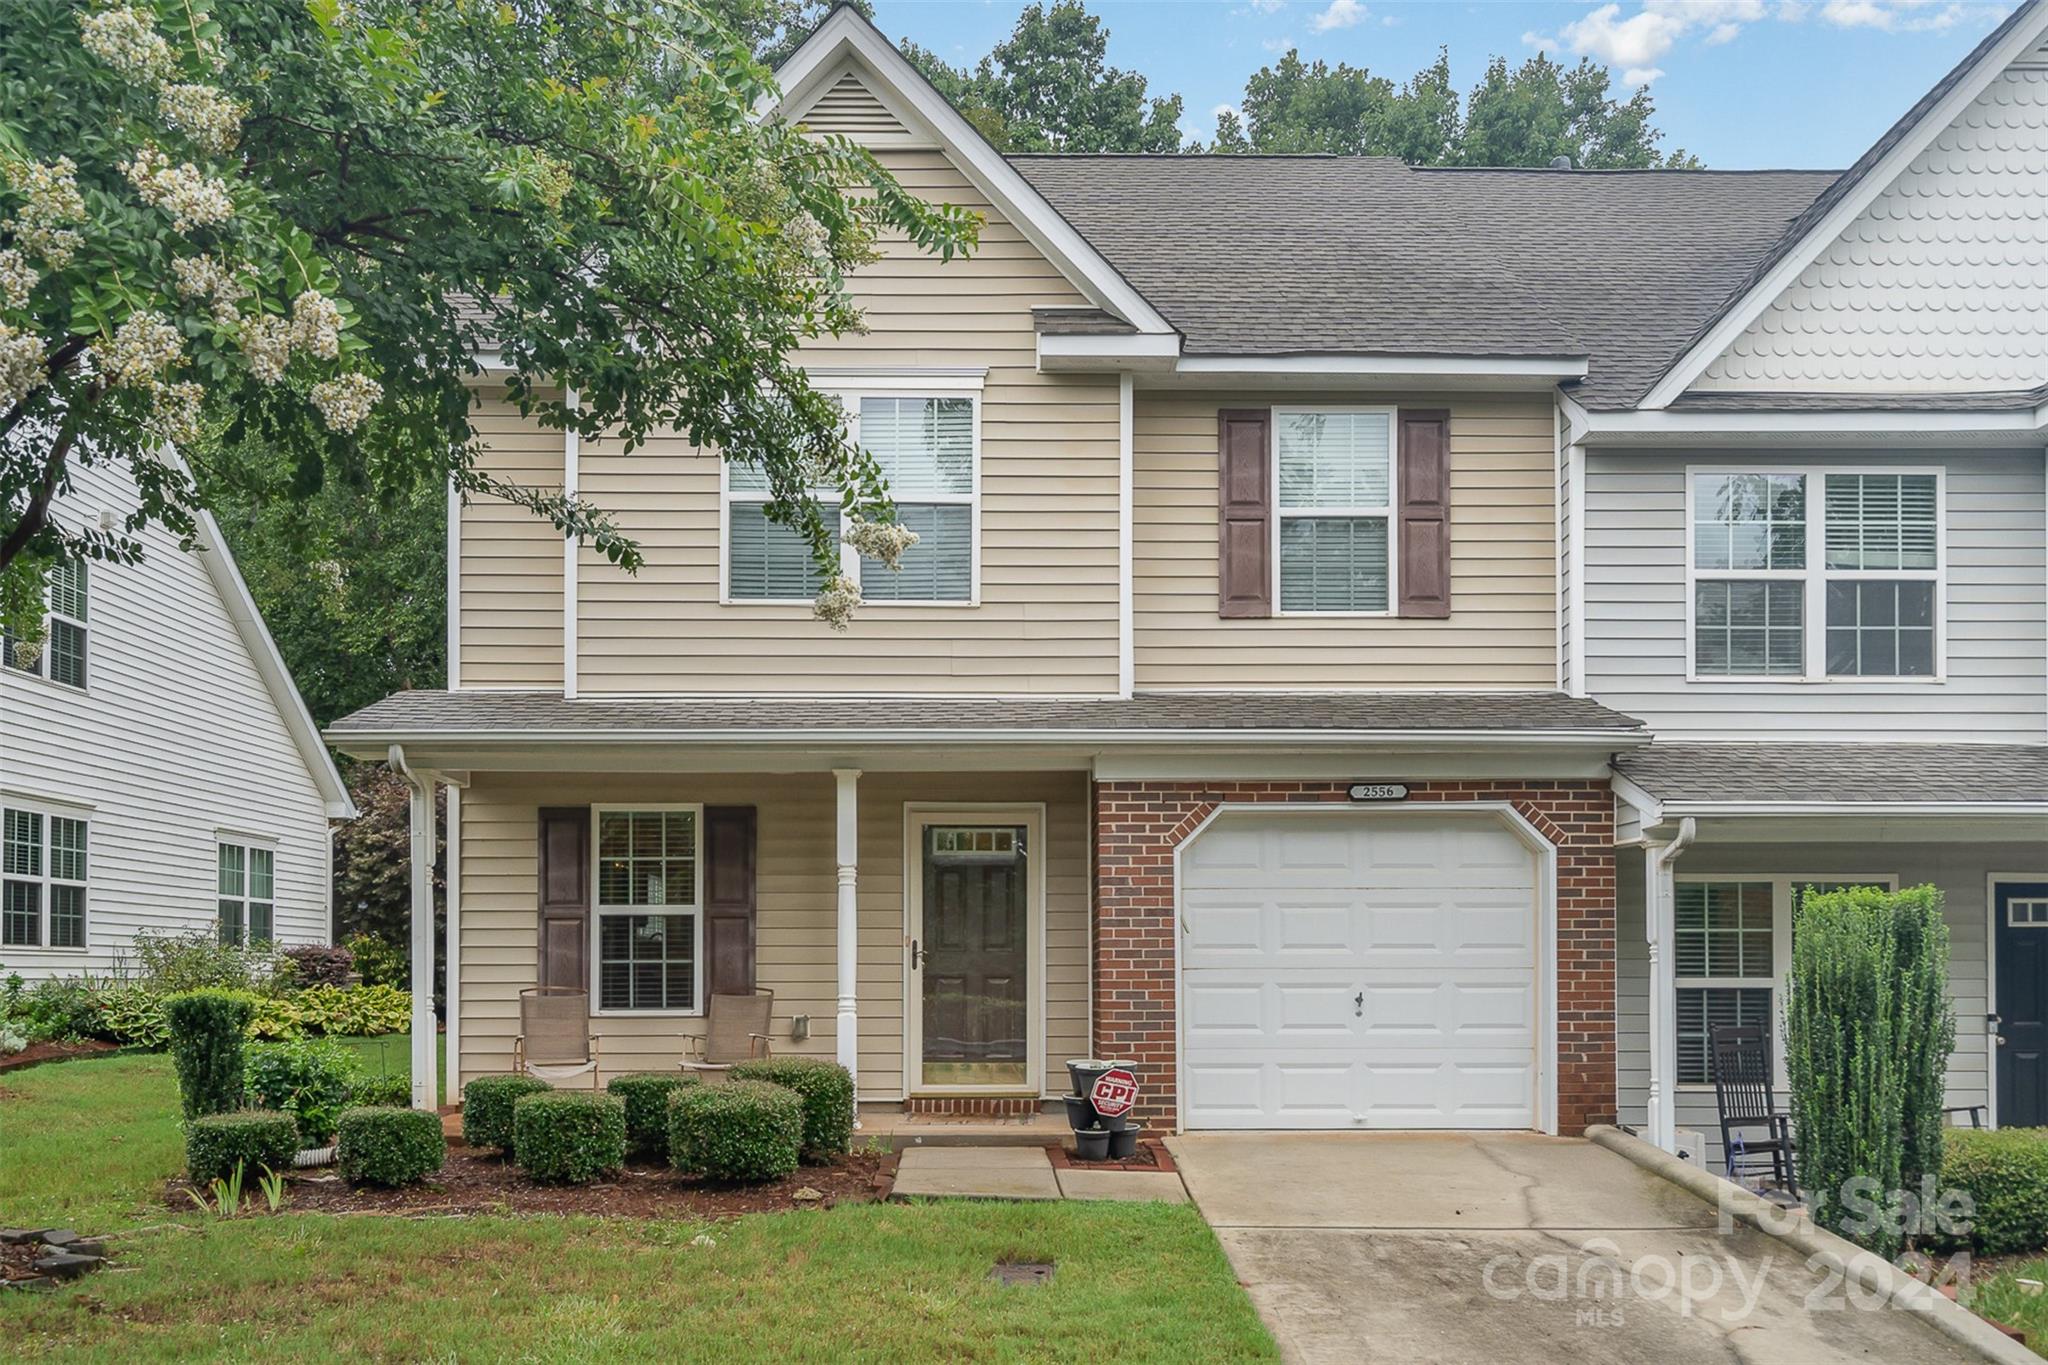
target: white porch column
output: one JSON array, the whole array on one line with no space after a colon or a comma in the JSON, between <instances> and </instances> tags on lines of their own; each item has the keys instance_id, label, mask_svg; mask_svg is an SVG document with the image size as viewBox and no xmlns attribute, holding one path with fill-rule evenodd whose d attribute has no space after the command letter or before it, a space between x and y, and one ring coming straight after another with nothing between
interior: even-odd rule
<instances>
[{"instance_id":1,"label":"white porch column","mask_svg":"<svg viewBox=\"0 0 2048 1365\"><path fill-rule=\"evenodd\" d=\"M862 771L852 768L835 768L836 790L836 853L837 875L836 926L837 1002L837 1060L855 1079L856 1095L858 1090L858 1033L857 1010L858 915L857 907L858 853L857 784Z\"/></svg>"}]
</instances>

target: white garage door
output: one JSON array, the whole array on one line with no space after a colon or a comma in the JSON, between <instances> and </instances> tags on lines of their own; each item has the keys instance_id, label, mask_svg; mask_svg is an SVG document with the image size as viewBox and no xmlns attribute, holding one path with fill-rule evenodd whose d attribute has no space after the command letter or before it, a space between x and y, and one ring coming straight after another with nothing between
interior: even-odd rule
<instances>
[{"instance_id":1,"label":"white garage door","mask_svg":"<svg viewBox=\"0 0 2048 1365\"><path fill-rule=\"evenodd\" d=\"M1192 1128L1530 1128L1536 1126L1538 864L1532 850L1490 813L1225 813L1190 845L1180 859L1186 1124Z\"/></svg>"}]
</instances>

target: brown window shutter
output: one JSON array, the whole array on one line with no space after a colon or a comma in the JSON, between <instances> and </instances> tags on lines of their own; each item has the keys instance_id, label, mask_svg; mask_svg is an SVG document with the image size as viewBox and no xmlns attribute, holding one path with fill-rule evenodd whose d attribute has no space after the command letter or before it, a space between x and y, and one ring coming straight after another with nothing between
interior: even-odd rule
<instances>
[{"instance_id":1,"label":"brown window shutter","mask_svg":"<svg viewBox=\"0 0 2048 1365\"><path fill-rule=\"evenodd\" d=\"M756 845L756 809L750 806L713 806L705 810L705 889L707 977L710 994L743 994L755 991Z\"/></svg>"},{"instance_id":2,"label":"brown window shutter","mask_svg":"<svg viewBox=\"0 0 2048 1365\"><path fill-rule=\"evenodd\" d=\"M1219 616L1226 618L1258 618L1272 615L1271 530L1271 409L1223 409L1219 411Z\"/></svg>"},{"instance_id":3,"label":"brown window shutter","mask_svg":"<svg viewBox=\"0 0 2048 1365\"><path fill-rule=\"evenodd\" d=\"M1399 510L1399 617L1444 618L1451 614L1450 553L1449 412L1445 410L1402 409L1399 413L1398 454L1401 504Z\"/></svg>"},{"instance_id":4,"label":"brown window shutter","mask_svg":"<svg viewBox=\"0 0 2048 1365\"><path fill-rule=\"evenodd\" d=\"M590 893L589 842L592 810L586 806L543 808L539 811L539 986L589 991Z\"/></svg>"}]
</instances>

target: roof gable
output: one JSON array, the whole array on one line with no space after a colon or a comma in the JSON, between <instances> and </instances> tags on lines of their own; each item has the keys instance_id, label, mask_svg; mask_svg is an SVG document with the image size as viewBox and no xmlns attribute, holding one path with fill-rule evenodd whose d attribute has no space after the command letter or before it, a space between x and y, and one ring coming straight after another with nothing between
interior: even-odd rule
<instances>
[{"instance_id":1,"label":"roof gable","mask_svg":"<svg viewBox=\"0 0 2048 1365\"><path fill-rule=\"evenodd\" d=\"M781 114L816 133L843 135L865 145L930 146L932 142L912 131L903 118L861 78L860 73L847 63L836 81L818 81L815 96L801 106L785 105Z\"/></svg>"}]
</instances>

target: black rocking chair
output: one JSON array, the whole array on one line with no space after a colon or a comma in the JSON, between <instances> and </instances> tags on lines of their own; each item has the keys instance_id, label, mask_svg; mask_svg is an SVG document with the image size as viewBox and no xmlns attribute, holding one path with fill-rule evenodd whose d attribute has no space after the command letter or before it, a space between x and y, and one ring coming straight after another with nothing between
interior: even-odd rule
<instances>
[{"instance_id":1,"label":"black rocking chair","mask_svg":"<svg viewBox=\"0 0 2048 1365\"><path fill-rule=\"evenodd\" d=\"M1719 1026L1711 1031L1715 1087L1724 1159L1730 1179L1740 1184L1745 1173L1761 1174L1767 1165L1773 1182L1796 1200L1798 1193L1789 1116L1775 1105L1769 1044L1764 1028L1756 1026Z\"/></svg>"}]
</instances>

